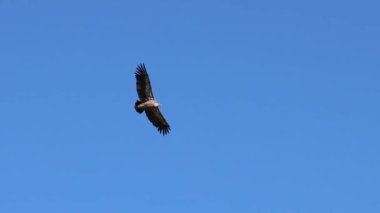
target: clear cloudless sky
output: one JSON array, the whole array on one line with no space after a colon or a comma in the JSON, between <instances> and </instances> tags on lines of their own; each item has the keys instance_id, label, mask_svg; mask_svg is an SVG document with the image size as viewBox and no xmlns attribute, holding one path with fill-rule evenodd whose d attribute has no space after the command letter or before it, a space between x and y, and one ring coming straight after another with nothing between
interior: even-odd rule
<instances>
[{"instance_id":1,"label":"clear cloudless sky","mask_svg":"<svg viewBox=\"0 0 380 213\"><path fill-rule=\"evenodd\" d=\"M0 0L0 213L74 213L78 212L189 213L199 212L236 213L380 213L380 1L322 0L318 1L280 0L258 1L244 0L134 1L112 0L107 1L79 0L52 1L44 0ZM137 98L134 74L136 65L146 63L156 97L162 104L161 110L171 125L172 131L168 136L161 136L144 115L137 114L132 106Z\"/></svg>"}]
</instances>

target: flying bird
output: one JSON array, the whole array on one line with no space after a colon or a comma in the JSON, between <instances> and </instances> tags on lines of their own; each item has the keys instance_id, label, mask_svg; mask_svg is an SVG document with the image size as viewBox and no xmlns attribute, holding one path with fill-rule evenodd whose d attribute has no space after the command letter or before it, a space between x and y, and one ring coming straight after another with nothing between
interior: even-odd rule
<instances>
[{"instance_id":1,"label":"flying bird","mask_svg":"<svg viewBox=\"0 0 380 213\"><path fill-rule=\"evenodd\" d=\"M139 98L135 103L135 110L140 114L145 111L145 113L151 123L157 128L160 133L164 135L168 134L170 130L170 126L165 119L161 112L159 108L160 104L155 100L147 71L144 64L137 65L137 71L135 72L137 93Z\"/></svg>"}]
</instances>

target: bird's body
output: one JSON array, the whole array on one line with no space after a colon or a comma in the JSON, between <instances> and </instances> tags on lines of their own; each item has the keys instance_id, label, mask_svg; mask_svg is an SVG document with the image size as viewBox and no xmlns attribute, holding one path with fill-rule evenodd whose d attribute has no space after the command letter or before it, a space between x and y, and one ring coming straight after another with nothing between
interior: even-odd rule
<instances>
[{"instance_id":1,"label":"bird's body","mask_svg":"<svg viewBox=\"0 0 380 213\"><path fill-rule=\"evenodd\" d=\"M149 100L147 101L146 101L138 105L137 106L138 109L146 109L152 107L157 107L161 105L155 100Z\"/></svg>"},{"instance_id":2,"label":"bird's body","mask_svg":"<svg viewBox=\"0 0 380 213\"><path fill-rule=\"evenodd\" d=\"M136 79L136 85L137 91L139 98L135 103L135 110L139 113L145 112L147 116L150 121L158 130L158 131L164 135L168 134L170 130L170 126L169 125L161 113L159 109L160 104L155 100L153 95L152 88L150 82L149 77L144 64L140 64L137 68L135 75Z\"/></svg>"},{"instance_id":3,"label":"bird's body","mask_svg":"<svg viewBox=\"0 0 380 213\"><path fill-rule=\"evenodd\" d=\"M151 99L153 100L149 100L144 102L141 102L135 107L139 110L145 110L151 108L160 106L159 105L159 103L155 100Z\"/></svg>"}]
</instances>

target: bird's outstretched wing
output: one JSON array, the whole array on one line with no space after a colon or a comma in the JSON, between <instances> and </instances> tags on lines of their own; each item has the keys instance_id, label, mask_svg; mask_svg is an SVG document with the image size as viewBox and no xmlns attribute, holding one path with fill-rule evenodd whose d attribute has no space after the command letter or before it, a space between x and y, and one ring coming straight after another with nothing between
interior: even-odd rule
<instances>
[{"instance_id":1,"label":"bird's outstretched wing","mask_svg":"<svg viewBox=\"0 0 380 213\"><path fill-rule=\"evenodd\" d=\"M141 64L137 66L137 71L135 72L136 82L136 86L138 95L140 100L143 101L149 100L154 98L151 85L150 82L149 77L144 64Z\"/></svg>"},{"instance_id":2,"label":"bird's outstretched wing","mask_svg":"<svg viewBox=\"0 0 380 213\"><path fill-rule=\"evenodd\" d=\"M158 107L153 107L155 108L150 108L145 110L147 116L150 121L158 130L161 134L165 135L169 133L170 129L170 125L169 125L160 111Z\"/></svg>"}]
</instances>

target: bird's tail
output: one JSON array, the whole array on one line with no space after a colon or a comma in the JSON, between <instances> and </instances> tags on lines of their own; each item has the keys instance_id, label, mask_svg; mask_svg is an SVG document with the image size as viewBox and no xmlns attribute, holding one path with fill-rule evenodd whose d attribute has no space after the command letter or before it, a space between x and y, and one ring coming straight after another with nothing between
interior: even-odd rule
<instances>
[{"instance_id":1,"label":"bird's tail","mask_svg":"<svg viewBox=\"0 0 380 213\"><path fill-rule=\"evenodd\" d=\"M140 109L139 110L138 105L142 103L141 101L137 100L135 103L135 110L139 113L141 114L144 110L145 109Z\"/></svg>"}]
</instances>

